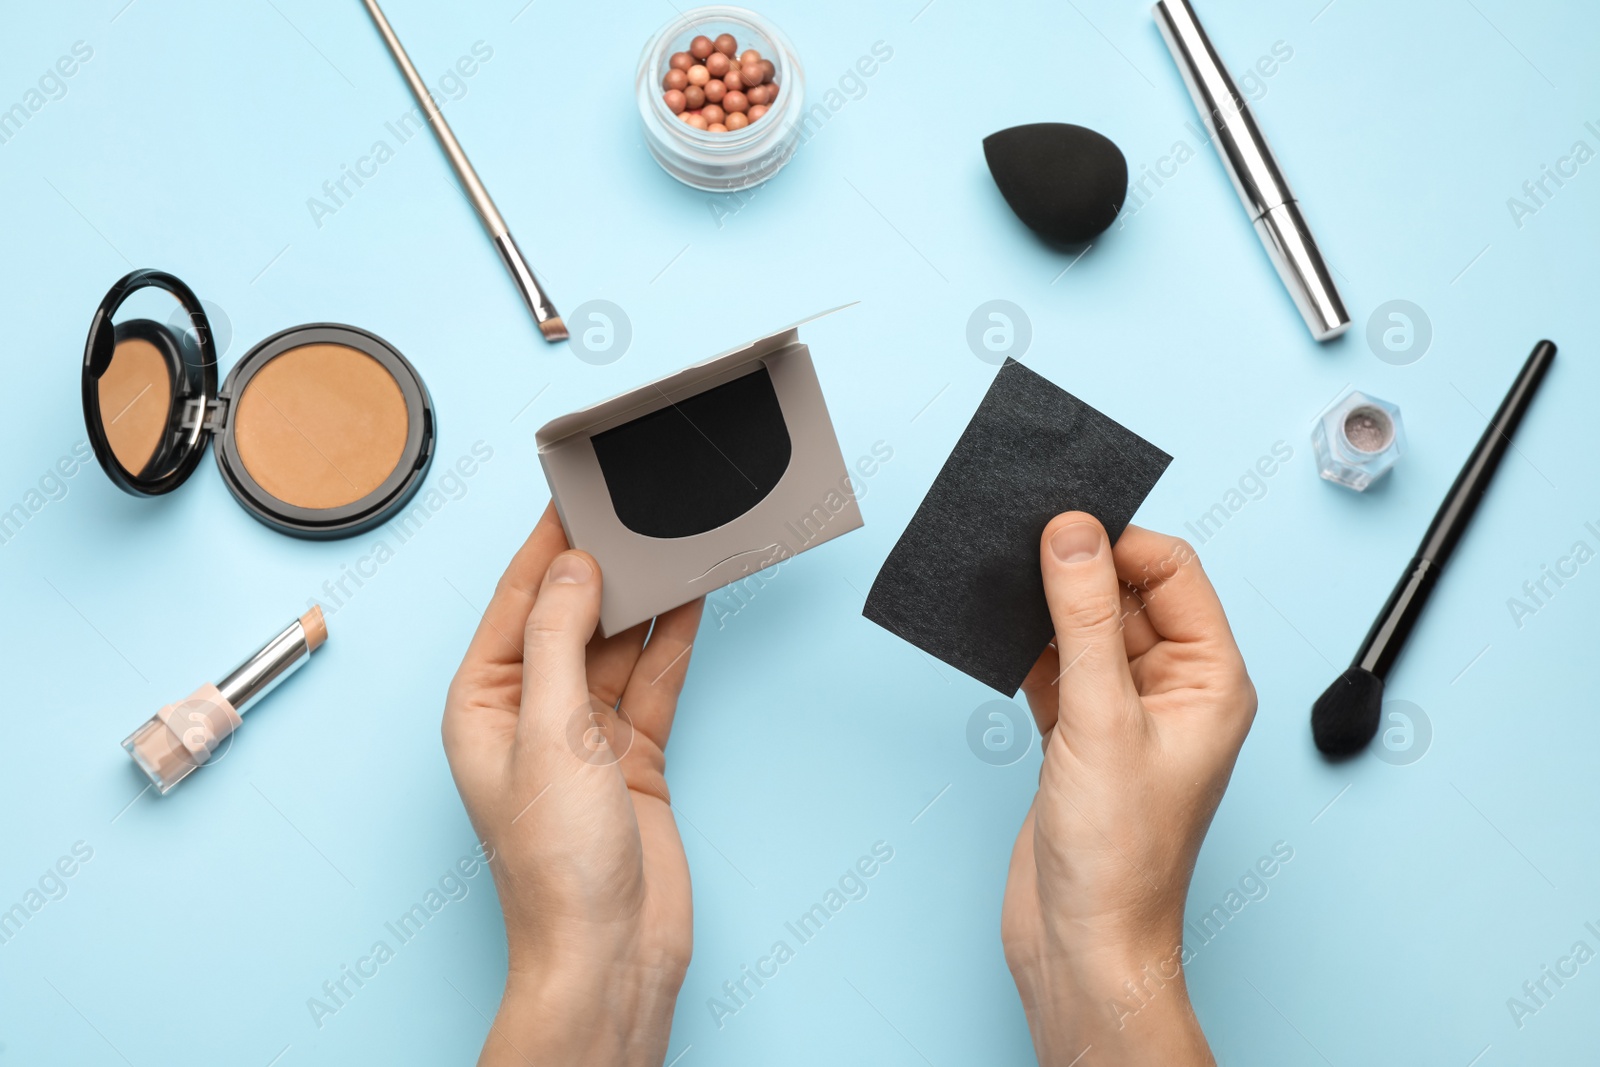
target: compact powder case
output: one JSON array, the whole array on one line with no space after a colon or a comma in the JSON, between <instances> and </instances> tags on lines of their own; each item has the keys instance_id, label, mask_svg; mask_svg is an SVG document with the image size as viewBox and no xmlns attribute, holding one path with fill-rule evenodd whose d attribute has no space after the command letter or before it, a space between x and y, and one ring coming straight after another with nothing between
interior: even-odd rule
<instances>
[{"instance_id":1,"label":"compact powder case","mask_svg":"<svg viewBox=\"0 0 1600 1067\"><path fill-rule=\"evenodd\" d=\"M320 323L286 329L256 344L236 363L219 390L214 335L198 297L179 278L159 270L139 270L126 275L108 292L94 316L86 344L82 377L84 413L90 440L101 465L115 485L136 496L161 496L189 479L211 441L218 467L231 492L254 517L276 530L307 539L331 539L353 535L379 525L408 503L426 475L434 451L435 427L430 395L413 366L382 338L348 325ZM133 293L148 287L167 291L182 305L193 327L183 336L165 324L142 318L113 324L114 314Z\"/></svg>"}]
</instances>

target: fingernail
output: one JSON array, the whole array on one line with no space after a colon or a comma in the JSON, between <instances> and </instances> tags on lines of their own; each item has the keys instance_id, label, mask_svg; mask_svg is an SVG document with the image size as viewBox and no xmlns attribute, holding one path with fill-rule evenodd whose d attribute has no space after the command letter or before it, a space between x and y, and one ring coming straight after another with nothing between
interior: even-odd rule
<instances>
[{"instance_id":1,"label":"fingernail","mask_svg":"<svg viewBox=\"0 0 1600 1067\"><path fill-rule=\"evenodd\" d=\"M592 568L585 558L576 554L564 554L557 557L550 568L548 581L552 584L580 584L588 581L592 575Z\"/></svg>"},{"instance_id":2,"label":"fingernail","mask_svg":"<svg viewBox=\"0 0 1600 1067\"><path fill-rule=\"evenodd\" d=\"M1083 562L1093 559L1100 550L1102 542L1101 532L1095 525L1084 522L1074 522L1063 527L1052 536L1050 543L1053 554L1061 562L1070 564Z\"/></svg>"}]
</instances>

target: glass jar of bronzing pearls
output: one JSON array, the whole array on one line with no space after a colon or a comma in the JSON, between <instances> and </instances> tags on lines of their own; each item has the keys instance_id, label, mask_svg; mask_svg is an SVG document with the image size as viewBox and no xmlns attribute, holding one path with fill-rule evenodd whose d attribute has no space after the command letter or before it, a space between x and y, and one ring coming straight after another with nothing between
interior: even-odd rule
<instances>
[{"instance_id":1,"label":"glass jar of bronzing pearls","mask_svg":"<svg viewBox=\"0 0 1600 1067\"><path fill-rule=\"evenodd\" d=\"M647 146L660 165L675 178L695 188L723 193L748 188L767 180L789 160L801 141L804 98L803 71L790 43L777 27L750 11L736 7L708 6L687 11L665 26L643 49L637 76L637 97Z\"/></svg>"}]
</instances>

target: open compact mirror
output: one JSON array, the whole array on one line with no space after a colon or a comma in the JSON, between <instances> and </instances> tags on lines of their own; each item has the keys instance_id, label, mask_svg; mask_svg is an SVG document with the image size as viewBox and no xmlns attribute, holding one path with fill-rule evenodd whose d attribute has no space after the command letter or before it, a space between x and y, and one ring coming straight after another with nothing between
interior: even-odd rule
<instances>
[{"instance_id":1,"label":"open compact mirror","mask_svg":"<svg viewBox=\"0 0 1600 1067\"><path fill-rule=\"evenodd\" d=\"M107 294L95 314L86 344L82 377L84 416L97 460L115 484L135 496L157 496L172 491L192 474L209 442L229 490L254 517L283 533L316 540L349 536L379 525L406 505L419 488L432 460L435 432L430 396L412 364L381 338L352 326L322 323L290 328L260 342L244 354L218 388L216 340L202 304L183 281L163 271L141 270L126 275ZM164 290L178 301L191 324L185 331L145 317L114 323L116 312L134 293L149 288Z\"/></svg>"}]
</instances>

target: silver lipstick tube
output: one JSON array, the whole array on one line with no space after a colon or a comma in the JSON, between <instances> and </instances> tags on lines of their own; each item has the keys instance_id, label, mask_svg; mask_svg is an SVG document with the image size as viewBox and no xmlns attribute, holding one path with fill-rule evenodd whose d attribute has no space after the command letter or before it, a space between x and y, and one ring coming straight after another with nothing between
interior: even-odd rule
<instances>
[{"instance_id":1,"label":"silver lipstick tube","mask_svg":"<svg viewBox=\"0 0 1600 1067\"><path fill-rule=\"evenodd\" d=\"M311 650L304 625L297 619L259 651L244 661L216 685L225 700L241 715L305 663L310 658Z\"/></svg>"},{"instance_id":2,"label":"silver lipstick tube","mask_svg":"<svg viewBox=\"0 0 1600 1067\"><path fill-rule=\"evenodd\" d=\"M159 793L164 795L201 766L213 759L225 741L242 725L242 714L299 668L326 639L326 626L319 608L314 607L227 674L219 683L203 685L184 700L164 706L124 740L123 747Z\"/></svg>"},{"instance_id":3,"label":"silver lipstick tube","mask_svg":"<svg viewBox=\"0 0 1600 1067\"><path fill-rule=\"evenodd\" d=\"M1202 28L1188 0L1160 0L1152 8L1156 21L1239 197L1279 275L1316 341L1327 341L1346 331L1351 321L1336 286L1287 181L1250 108Z\"/></svg>"}]
</instances>

